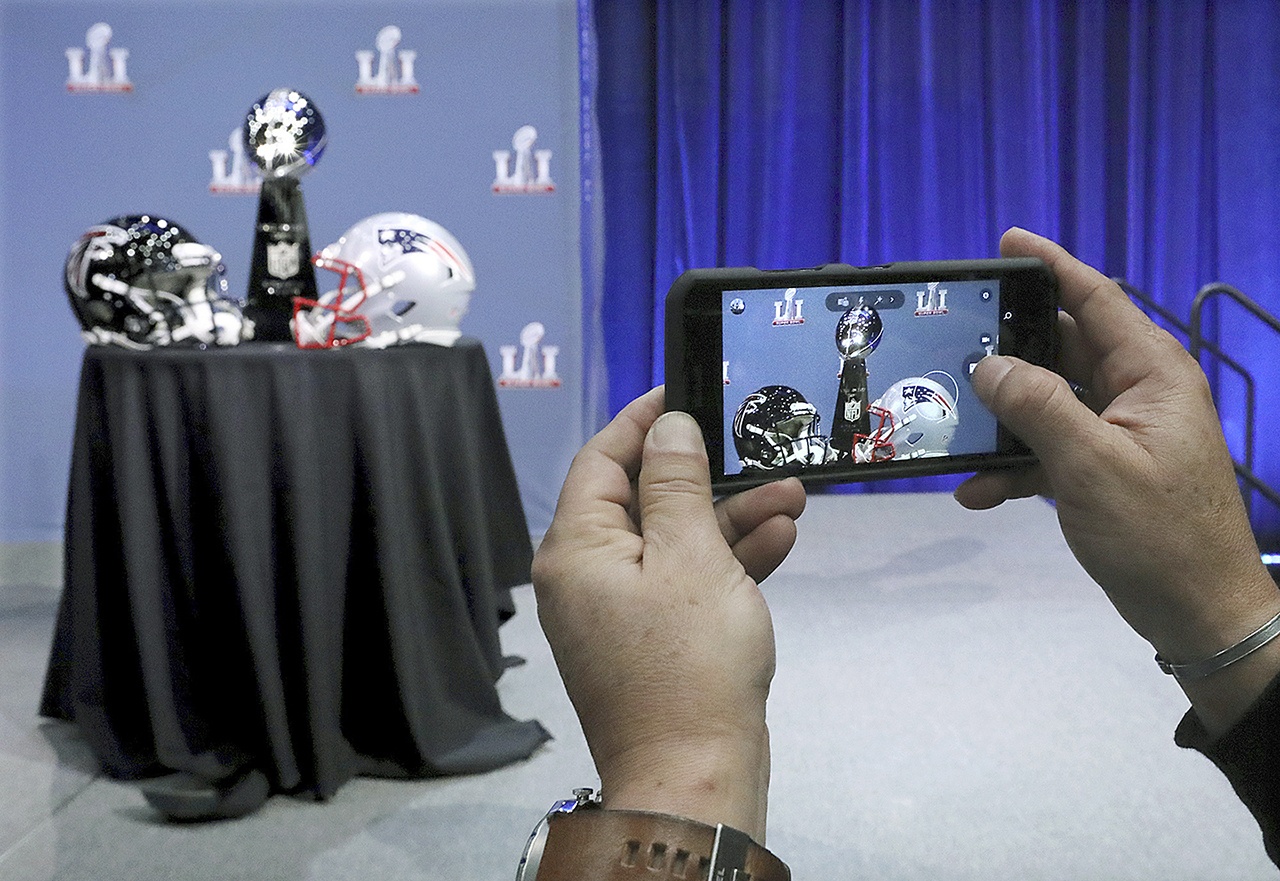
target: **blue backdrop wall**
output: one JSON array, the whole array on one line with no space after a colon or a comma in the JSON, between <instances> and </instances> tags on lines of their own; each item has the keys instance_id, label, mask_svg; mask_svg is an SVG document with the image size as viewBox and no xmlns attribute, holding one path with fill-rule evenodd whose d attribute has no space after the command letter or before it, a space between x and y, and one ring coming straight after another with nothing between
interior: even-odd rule
<instances>
[{"instance_id":1,"label":"blue backdrop wall","mask_svg":"<svg viewBox=\"0 0 1280 881\"><path fill-rule=\"evenodd\" d=\"M711 265L808 266L837 260L860 265L902 260L994 256L1002 229L1018 224L1054 238L1109 275L1124 277L1184 318L1199 286L1223 279L1280 312L1280 87L1280 4L1267 0L1014 0L995 3L914 0L596 0L595 11L601 47L600 109L606 192L627 194L607 201L606 320L613 409L662 378L662 299L672 280L686 268ZM1280 437L1266 415L1265 402L1280 394L1280 338L1225 306L1210 325L1222 343L1257 374L1259 383L1258 470L1280 485ZM1219 393L1227 436L1238 456L1244 443L1239 383L1224 375ZM956 479L867 485L875 489L942 489ZM1259 527L1276 532L1280 513L1260 502Z\"/></svg>"},{"instance_id":2,"label":"blue backdrop wall","mask_svg":"<svg viewBox=\"0 0 1280 881\"><path fill-rule=\"evenodd\" d=\"M419 213L442 224L460 239L476 267L478 285L462 331L484 341L496 380L503 374L502 346L520 346L522 330L535 321L545 328L539 355L554 347L558 382L508 383L497 390L532 529L548 523L563 474L583 437L582 304L580 249L578 8L573 0L513 0L370 3L212 0L200 3L112 2L43 2L0 3L0 277L0 434L0 540L53 539L60 537L78 369L83 346L60 283L69 244L87 227L117 214L151 212L176 220L224 255L233 290L246 287L257 196L234 192L234 160L227 141L254 100L284 84L305 91L320 108L329 130L329 147L303 183L313 248L321 248L362 217L389 209ZM516 172L514 154L502 166L494 151L513 153L514 134L533 125L551 185L494 189ZM92 89L75 77L90 70L90 29L100 21L109 27L105 80ZM378 34L393 24L400 32L387 83L399 89L356 88L379 70ZM124 70L120 83L112 66L113 49ZM363 73L357 52L374 56Z\"/></svg>"},{"instance_id":3,"label":"blue backdrop wall","mask_svg":"<svg viewBox=\"0 0 1280 881\"><path fill-rule=\"evenodd\" d=\"M170 215L224 253L234 287L246 283L255 199L211 192L215 161L251 101L279 84L310 92L330 124L330 147L304 186L316 248L361 217L390 208L415 211L443 223L463 241L478 269L479 288L463 330L485 341L496 377L503 369L500 351L536 320L558 351L559 388L500 388L499 395L532 526L546 526L567 461L596 420L593 327L603 309L611 411L661 379L660 297L682 268L713 264L803 265L994 254L999 231L1014 222L1056 237L1107 273L1125 277L1182 315L1199 285L1222 278L1280 311L1280 58L1280 7L1269 0L1017 0L990 4L887 0L594 0L504 0L350 4L325 0L214 0L192 3L1 0L0 5L0 210L0 540L56 538L60 534L80 341L58 281L66 248L84 228L114 214L142 209ZM358 94L359 52L374 51L378 33L392 23L403 33L398 49L415 52L416 94ZM98 21L111 25L109 48L125 49L129 92L69 92L70 50L88 51L87 31ZM549 149L554 192L494 194L494 151L510 150L516 129L535 126L538 149ZM1263 403L1280 393L1280 361L1274 336L1225 307L1211 328L1258 373ZM595 293L597 193L592 163L603 156L608 238L603 301ZM599 84L580 87L579 5L601 45ZM1280 444L1262 408L1258 469L1280 482ZM1241 448L1240 389L1224 374L1221 412L1234 449ZM593 97L601 119L601 141L579 120Z\"/></svg>"}]
</instances>

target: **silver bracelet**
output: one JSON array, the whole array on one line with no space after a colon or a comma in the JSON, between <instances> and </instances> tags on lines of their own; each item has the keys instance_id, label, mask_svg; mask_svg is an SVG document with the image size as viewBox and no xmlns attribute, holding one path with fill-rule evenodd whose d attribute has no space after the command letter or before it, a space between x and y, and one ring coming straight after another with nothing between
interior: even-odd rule
<instances>
[{"instance_id":1,"label":"silver bracelet","mask_svg":"<svg viewBox=\"0 0 1280 881\"><path fill-rule=\"evenodd\" d=\"M1172 664L1157 654L1154 660L1164 673L1172 675L1180 682L1200 680L1246 657L1280 635L1280 613L1274 618L1235 644L1201 661L1184 664Z\"/></svg>"}]
</instances>

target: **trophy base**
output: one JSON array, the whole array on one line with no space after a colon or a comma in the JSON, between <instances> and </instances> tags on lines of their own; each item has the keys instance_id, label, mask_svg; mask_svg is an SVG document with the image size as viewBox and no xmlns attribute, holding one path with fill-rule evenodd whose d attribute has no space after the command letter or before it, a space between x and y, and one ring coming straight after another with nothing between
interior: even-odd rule
<instances>
[{"instance_id":1,"label":"trophy base","mask_svg":"<svg viewBox=\"0 0 1280 881\"><path fill-rule=\"evenodd\" d=\"M866 363L862 357L845 359L842 367L831 431L831 444L842 459L852 455L855 441L859 435L866 436L870 430L870 420Z\"/></svg>"},{"instance_id":2,"label":"trophy base","mask_svg":"<svg viewBox=\"0 0 1280 881\"><path fill-rule=\"evenodd\" d=\"M273 304L263 305L247 305L243 310L244 315L254 322L254 339L258 341L293 341L294 337L290 325L292 314L292 304L285 307L277 307Z\"/></svg>"},{"instance_id":3,"label":"trophy base","mask_svg":"<svg viewBox=\"0 0 1280 881\"><path fill-rule=\"evenodd\" d=\"M316 300L317 294L305 208L298 180L292 177L265 179L260 190L259 206L245 313L255 321L255 339L270 341L293 340L289 325L295 297Z\"/></svg>"}]
</instances>

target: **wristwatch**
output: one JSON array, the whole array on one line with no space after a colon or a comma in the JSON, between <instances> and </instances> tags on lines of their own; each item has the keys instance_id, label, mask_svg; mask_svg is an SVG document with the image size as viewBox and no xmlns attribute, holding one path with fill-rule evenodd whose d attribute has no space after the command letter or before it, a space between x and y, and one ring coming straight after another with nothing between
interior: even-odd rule
<instances>
[{"instance_id":1,"label":"wristwatch","mask_svg":"<svg viewBox=\"0 0 1280 881\"><path fill-rule=\"evenodd\" d=\"M591 789L576 789L573 798L556 802L532 832L517 869L516 881L728 881L790 881L790 871L782 861L743 832L721 824L714 827L690 819L653 812L603 809L598 795L593 796Z\"/></svg>"},{"instance_id":2,"label":"wristwatch","mask_svg":"<svg viewBox=\"0 0 1280 881\"><path fill-rule=\"evenodd\" d=\"M549 833L550 821L553 816L571 813L580 810L601 809L600 795L593 796L593 790L589 788L574 789L573 798L556 802L534 828L524 849L516 873L516 881L535 881L539 874L539 870Z\"/></svg>"}]
</instances>

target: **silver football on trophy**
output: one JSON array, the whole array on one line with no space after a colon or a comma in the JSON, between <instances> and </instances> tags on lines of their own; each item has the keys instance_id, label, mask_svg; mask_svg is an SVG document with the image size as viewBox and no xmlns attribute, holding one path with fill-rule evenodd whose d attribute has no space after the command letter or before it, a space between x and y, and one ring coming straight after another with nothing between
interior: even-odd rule
<instances>
[{"instance_id":1,"label":"silver football on trophy","mask_svg":"<svg viewBox=\"0 0 1280 881\"><path fill-rule=\"evenodd\" d=\"M318 160L326 144L326 131L323 119L313 101L301 92L287 88L278 88L261 97L248 111L243 128L246 151L267 177L299 177L310 169Z\"/></svg>"},{"instance_id":2,"label":"silver football on trophy","mask_svg":"<svg viewBox=\"0 0 1280 881\"><path fill-rule=\"evenodd\" d=\"M838 322L835 335L837 348L841 356L847 359L865 357L875 350L879 344L883 330L882 321L877 311L869 305L859 304L846 311Z\"/></svg>"}]
</instances>

